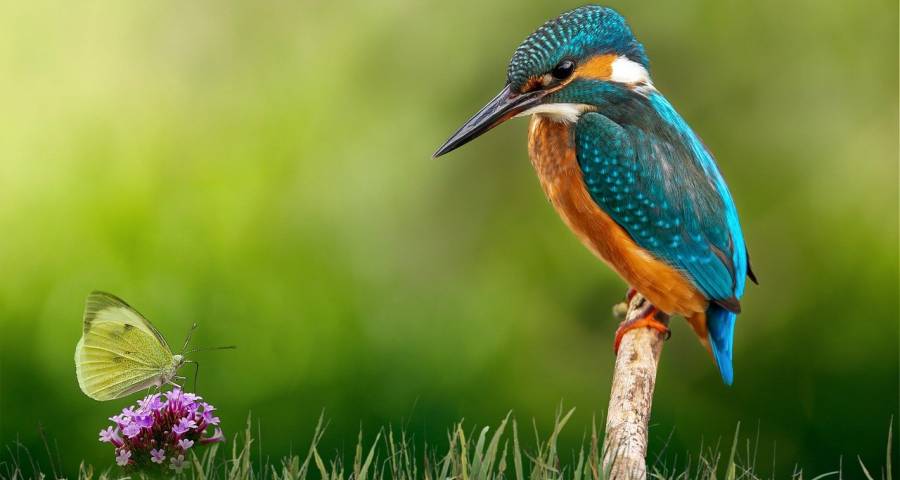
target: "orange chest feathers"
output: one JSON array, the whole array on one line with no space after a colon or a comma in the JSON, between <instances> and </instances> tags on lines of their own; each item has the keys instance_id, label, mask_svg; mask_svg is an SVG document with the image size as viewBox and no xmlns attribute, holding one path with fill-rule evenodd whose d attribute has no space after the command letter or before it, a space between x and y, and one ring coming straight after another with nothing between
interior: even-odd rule
<instances>
[{"instance_id":1,"label":"orange chest feathers","mask_svg":"<svg viewBox=\"0 0 900 480\"><path fill-rule=\"evenodd\" d=\"M603 260L628 283L664 312L686 316L705 311L708 301L680 272L658 259L635 243L624 229L620 226L595 203L586 189L576 155L573 126L538 115L533 115L529 129L529 155L545 194L565 223L593 253Z\"/></svg>"}]
</instances>

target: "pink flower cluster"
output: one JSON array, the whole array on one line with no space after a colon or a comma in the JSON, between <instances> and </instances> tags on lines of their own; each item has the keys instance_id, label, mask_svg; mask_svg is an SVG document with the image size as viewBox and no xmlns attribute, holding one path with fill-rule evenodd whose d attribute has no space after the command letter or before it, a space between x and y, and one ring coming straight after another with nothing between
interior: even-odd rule
<instances>
[{"instance_id":1,"label":"pink flower cluster","mask_svg":"<svg viewBox=\"0 0 900 480\"><path fill-rule=\"evenodd\" d=\"M98 441L112 444L115 448L117 464L121 466L154 466L171 469L179 473L187 466L187 453L197 442L201 445L225 441L219 425L220 419L214 415L215 407L203 401L201 397L176 388L163 394L156 393L139 400L137 405L123 409L121 414L109 418L115 425L100 431Z\"/></svg>"}]
</instances>

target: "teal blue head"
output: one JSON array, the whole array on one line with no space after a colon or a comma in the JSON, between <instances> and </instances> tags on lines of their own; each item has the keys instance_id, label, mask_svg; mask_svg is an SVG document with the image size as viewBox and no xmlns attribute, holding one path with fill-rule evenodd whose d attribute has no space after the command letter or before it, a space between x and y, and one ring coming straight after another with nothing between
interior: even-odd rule
<instances>
[{"instance_id":1,"label":"teal blue head","mask_svg":"<svg viewBox=\"0 0 900 480\"><path fill-rule=\"evenodd\" d=\"M541 26L516 49L507 69L507 83L500 93L468 121L438 149L434 156L442 155L461 146L512 117L538 113L555 117L562 121L574 121L582 112L598 108L600 103L609 101L609 94L644 88L652 88L648 71L648 60L643 47L635 38L624 18L613 9L597 6L586 6L565 13Z\"/></svg>"}]
</instances>

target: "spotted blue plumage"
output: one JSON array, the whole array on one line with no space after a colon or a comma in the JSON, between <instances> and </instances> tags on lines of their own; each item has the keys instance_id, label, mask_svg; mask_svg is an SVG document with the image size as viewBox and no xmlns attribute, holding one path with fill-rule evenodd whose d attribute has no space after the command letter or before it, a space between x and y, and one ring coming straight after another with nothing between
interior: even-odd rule
<instances>
[{"instance_id":1,"label":"spotted blue plumage","mask_svg":"<svg viewBox=\"0 0 900 480\"><path fill-rule=\"evenodd\" d=\"M520 90L530 77L548 72L564 58L582 58L592 55L610 53L621 53L649 69L649 62L641 44L636 41L623 17L610 8L588 5L565 13L541 26L516 49L508 66L508 80L514 92Z\"/></svg>"},{"instance_id":2,"label":"spotted blue plumage","mask_svg":"<svg viewBox=\"0 0 900 480\"><path fill-rule=\"evenodd\" d=\"M733 238L725 217L719 213L725 209L722 194L707 180L702 164L691 157L686 145L662 141L652 132L646 132L631 125L619 125L600 113L586 113L576 126L577 155L587 189L596 203L631 235L637 244L689 275L691 279L708 298L727 301L735 296L736 279L734 274ZM716 250L728 254L724 259Z\"/></svg>"},{"instance_id":3,"label":"spotted blue plumage","mask_svg":"<svg viewBox=\"0 0 900 480\"><path fill-rule=\"evenodd\" d=\"M591 112L582 115L575 127L575 146L585 185L593 200L614 220L627 231L635 242L658 258L683 272L712 303L707 315L709 339L725 382L730 384L733 377L731 362L734 321L739 310L747 273L747 255L734 203L712 157L696 135L660 93L651 90L642 94L623 86L605 82L586 82L577 88L565 93L569 101L582 102L582 96L590 96L601 113Z\"/></svg>"}]
</instances>

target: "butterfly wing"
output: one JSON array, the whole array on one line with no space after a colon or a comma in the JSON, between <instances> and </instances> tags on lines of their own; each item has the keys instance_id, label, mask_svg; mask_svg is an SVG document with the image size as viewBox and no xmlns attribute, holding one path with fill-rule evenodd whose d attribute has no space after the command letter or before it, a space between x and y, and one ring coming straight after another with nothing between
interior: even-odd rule
<instances>
[{"instance_id":1,"label":"butterfly wing","mask_svg":"<svg viewBox=\"0 0 900 480\"><path fill-rule=\"evenodd\" d=\"M162 336L142 315L119 298L107 293L93 292L87 299L84 318L82 339L77 344L75 353L76 373L80 387L85 394L97 400L109 400L119 398L160 383L172 370L174 364L172 352Z\"/></svg>"}]
</instances>

